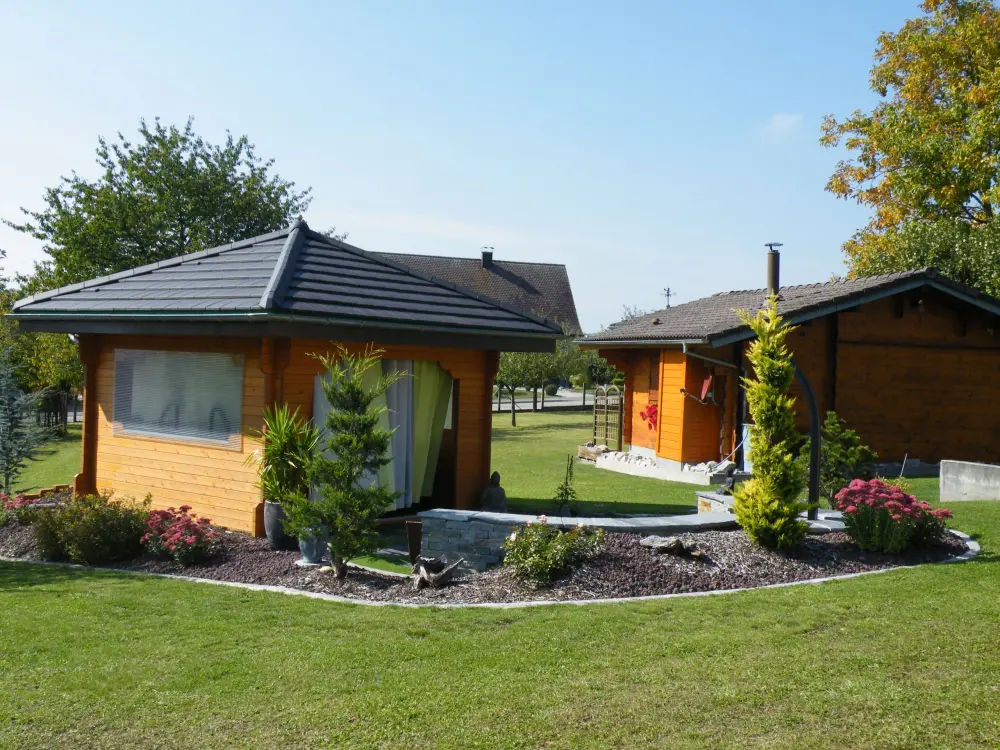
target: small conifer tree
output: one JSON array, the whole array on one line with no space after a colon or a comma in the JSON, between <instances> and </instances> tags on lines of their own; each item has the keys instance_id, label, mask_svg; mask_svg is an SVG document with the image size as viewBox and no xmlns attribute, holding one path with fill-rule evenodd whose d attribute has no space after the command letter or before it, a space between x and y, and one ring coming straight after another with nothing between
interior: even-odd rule
<instances>
[{"instance_id":1,"label":"small conifer tree","mask_svg":"<svg viewBox=\"0 0 1000 750\"><path fill-rule=\"evenodd\" d=\"M564 514L576 515L578 495L574 486L574 464L575 460L572 455L567 455L565 474L563 483L557 487L554 499L557 511Z\"/></svg>"},{"instance_id":2,"label":"small conifer tree","mask_svg":"<svg viewBox=\"0 0 1000 750\"><path fill-rule=\"evenodd\" d=\"M755 316L744 310L737 311L741 320L757 335L747 353L756 378L743 378L748 404L754 423L750 428L751 440L749 457L753 464L753 478L737 487L734 493L734 509L739 523L749 536L765 547L782 549L792 547L805 537L808 528L798 515L810 506L800 499L805 483L804 469L793 455L801 440L794 423L793 398L789 394L795 375L794 365L785 344L786 336L795 328L782 325L782 319L777 310L777 297L772 295Z\"/></svg>"},{"instance_id":3,"label":"small conifer tree","mask_svg":"<svg viewBox=\"0 0 1000 750\"><path fill-rule=\"evenodd\" d=\"M302 537L323 528L329 535L329 552L336 577L343 579L347 573L347 562L355 557L376 551L378 544L376 521L394 502L399 493L382 486L375 479L379 470L391 462L389 454L392 432L379 427L380 419L386 407L378 407L373 402L401 377L403 373L381 374L381 350L368 349L361 356L354 356L339 346L337 356L315 355L331 376L323 381L324 393L331 407L325 424L328 435L326 447L332 458L323 453L314 456L307 474L319 496L314 502L299 494L285 502L286 526L290 532ZM379 368L378 377L371 379L364 376L375 368Z\"/></svg>"},{"instance_id":4,"label":"small conifer tree","mask_svg":"<svg viewBox=\"0 0 1000 750\"><path fill-rule=\"evenodd\" d=\"M37 426L30 412L42 395L41 393L24 393L17 386L9 351L0 353L0 492L9 496L15 489L14 485L25 465L34 455L38 448L51 437L51 430Z\"/></svg>"}]
</instances>

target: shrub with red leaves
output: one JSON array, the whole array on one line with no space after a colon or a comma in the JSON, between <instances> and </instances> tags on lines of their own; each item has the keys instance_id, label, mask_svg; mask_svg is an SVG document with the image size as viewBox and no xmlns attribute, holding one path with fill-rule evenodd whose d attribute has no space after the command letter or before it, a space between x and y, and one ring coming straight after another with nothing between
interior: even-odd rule
<instances>
[{"instance_id":1,"label":"shrub with red leaves","mask_svg":"<svg viewBox=\"0 0 1000 750\"><path fill-rule=\"evenodd\" d=\"M15 518L19 524L30 524L36 516L39 505L45 501L39 498L28 498L22 493L11 497L0 492L0 511L5 511L8 516ZM0 512L0 516L5 515Z\"/></svg>"},{"instance_id":2,"label":"shrub with red leaves","mask_svg":"<svg viewBox=\"0 0 1000 750\"><path fill-rule=\"evenodd\" d=\"M142 542L151 553L159 557L170 558L185 566L195 563L215 553L221 541L220 533L210 526L209 518L200 518L190 512L192 506L184 505L178 510L172 507L165 510L155 510L150 512L146 522L148 531L142 538Z\"/></svg>"},{"instance_id":3,"label":"shrub with red leaves","mask_svg":"<svg viewBox=\"0 0 1000 750\"><path fill-rule=\"evenodd\" d=\"M922 501L883 480L876 478L869 481L855 479L835 496L837 509L842 512L847 532L861 549L889 553L899 553L912 546L927 546L940 541L946 532L945 520L952 517L952 511L942 508L932 509L929 503Z\"/></svg>"}]
</instances>

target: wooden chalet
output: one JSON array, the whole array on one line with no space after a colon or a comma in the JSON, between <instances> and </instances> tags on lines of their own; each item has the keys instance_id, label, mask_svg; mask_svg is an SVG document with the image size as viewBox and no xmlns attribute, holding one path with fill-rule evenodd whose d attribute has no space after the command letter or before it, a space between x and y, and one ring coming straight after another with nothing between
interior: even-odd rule
<instances>
[{"instance_id":1,"label":"wooden chalet","mask_svg":"<svg viewBox=\"0 0 1000 750\"><path fill-rule=\"evenodd\" d=\"M821 414L834 409L878 454L881 462L897 462L906 457L932 463L945 459L1000 462L1000 346L1000 301L942 276L932 268L908 272L779 288L779 312L798 329L787 339L795 361L811 385ZM732 455L740 463L748 415L739 378L747 376L746 348L753 334L740 322L735 310L757 311L765 301L766 289L721 293L616 324L581 341L582 347L596 349L626 375L622 429L627 450L640 452L667 466L717 461ZM800 385L795 388L798 427L808 432L809 415ZM657 409L655 426L641 416L651 404Z\"/></svg>"},{"instance_id":2,"label":"wooden chalet","mask_svg":"<svg viewBox=\"0 0 1000 750\"><path fill-rule=\"evenodd\" d=\"M326 406L321 394L321 366L310 354L332 352L338 342L357 350L370 343L385 350L383 365L410 373L386 394L393 437L393 463L388 481L402 494L398 508L430 498L435 506L474 508L490 474L491 390L500 351L553 351L562 327L523 309L415 269L397 258L371 253L312 231L302 220L288 229L40 294L18 301L12 315L24 330L76 333L85 370L82 468L75 480L76 492L107 490L140 498L151 492L155 507L191 505L194 511L230 528L262 533L262 497L255 484L257 467L246 459L261 446L254 433L261 428L265 405L285 401L309 417Z\"/></svg>"}]
</instances>

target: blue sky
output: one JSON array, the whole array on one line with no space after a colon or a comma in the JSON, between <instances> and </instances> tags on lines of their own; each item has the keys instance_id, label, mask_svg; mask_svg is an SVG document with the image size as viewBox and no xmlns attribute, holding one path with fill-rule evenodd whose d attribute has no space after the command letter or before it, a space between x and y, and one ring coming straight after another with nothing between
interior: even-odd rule
<instances>
[{"instance_id":1,"label":"blue sky","mask_svg":"<svg viewBox=\"0 0 1000 750\"><path fill-rule=\"evenodd\" d=\"M866 221L866 212L822 190L841 154L818 147L819 125L825 112L841 116L876 103L866 84L876 37L918 14L917 0L839 0L835 3L789 2L538 2L164 3L145 8L140 3L0 3L0 84L5 104L0 123L0 216L17 219L19 206L40 208L43 190L72 170L92 176L97 135L134 134L140 116L181 123L192 114L197 132L217 142L227 130L248 135L282 175L314 190L306 218L313 227L347 230L351 242L370 250L476 256L483 245L493 245L499 259L566 263L583 325L592 331L619 318L622 306L663 307L662 288L672 287L674 304L723 290L763 286L766 241L782 241L782 283L820 282L844 270L839 244ZM7 271L26 271L41 254L38 243L1 227L0 247L8 251Z\"/></svg>"}]
</instances>

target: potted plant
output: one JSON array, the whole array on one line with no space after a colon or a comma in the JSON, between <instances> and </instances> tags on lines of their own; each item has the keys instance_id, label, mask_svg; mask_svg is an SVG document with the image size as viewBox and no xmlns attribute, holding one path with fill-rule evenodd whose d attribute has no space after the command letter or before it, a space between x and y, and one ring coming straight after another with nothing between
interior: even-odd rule
<instances>
[{"instance_id":1,"label":"potted plant","mask_svg":"<svg viewBox=\"0 0 1000 750\"><path fill-rule=\"evenodd\" d=\"M247 460L258 460L258 483L264 498L264 520L265 532L272 549L294 549L295 539L286 534L284 526L286 520L285 505L293 496L306 495L308 491L308 469L320 443L320 431L300 415L297 407L293 412L287 404L277 404L265 409L263 417L264 429L258 433L263 439L263 447L259 455L255 454Z\"/></svg>"},{"instance_id":2,"label":"potted plant","mask_svg":"<svg viewBox=\"0 0 1000 750\"><path fill-rule=\"evenodd\" d=\"M302 557L300 564L311 566L321 565L329 543L329 535L317 504L311 501L306 495L299 493L288 498L287 505L287 512L284 518L284 522L290 530L294 530L298 538L298 548Z\"/></svg>"}]
</instances>

